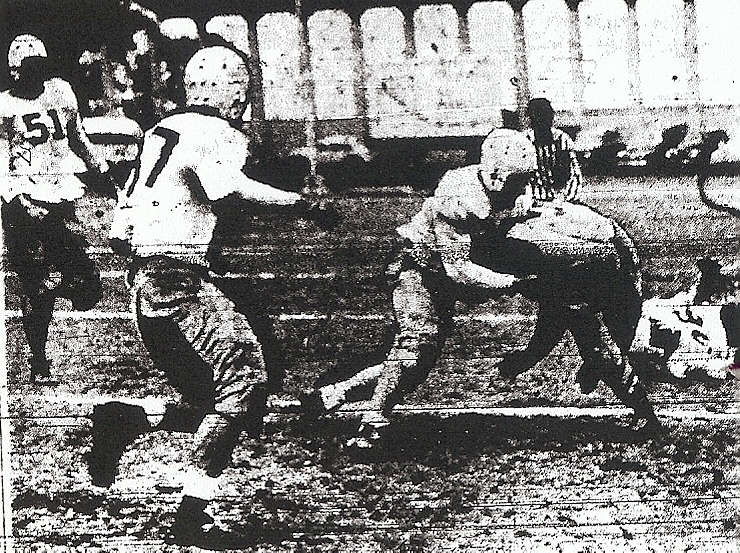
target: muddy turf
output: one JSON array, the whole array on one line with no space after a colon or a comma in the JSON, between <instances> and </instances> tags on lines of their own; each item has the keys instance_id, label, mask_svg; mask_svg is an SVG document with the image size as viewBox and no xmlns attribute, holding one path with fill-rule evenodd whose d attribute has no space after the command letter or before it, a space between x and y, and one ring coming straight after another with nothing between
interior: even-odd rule
<instances>
[{"instance_id":1,"label":"muddy turf","mask_svg":"<svg viewBox=\"0 0 740 553\"><path fill-rule=\"evenodd\" d=\"M274 328L270 351L285 374L261 439L242 441L226 474L229 485L212 509L232 533L233 541L210 546L250 551L331 551L468 552L737 551L738 481L736 439L738 406L734 380L692 380L681 386L651 383L647 390L668 430L662 436L634 434L625 412L603 383L593 395L582 396L573 378L581 363L569 338L545 360L513 383L499 378L494 366L502 352L524 346L534 326L536 306L518 296L474 305L459 305L456 329L427 381L405 398L376 448L368 451L343 447L358 422L350 416L305 419L287 409L298 393L317 382L339 378L382 354L390 334L391 309L383 287L383 264L392 244L392 229L418 206L423 196L401 189L344 193L336 199L343 221L332 232L284 215L240 213L225 225L224 261L229 272L220 280L241 306ZM9 402L13 453L13 535L17 551L180 551L162 538L182 495L177 474L184 469L190 435L157 433L140 437L122 456L117 482L108 489L93 486L82 456L89 450L92 406L108 399L141 401L155 414L173 393L148 359L129 312L124 276L125 261L102 248L111 203L92 197L80 206L82 225L104 277L105 297L95 310L81 315L60 299L48 346L56 386L30 385L14 276L7 276ZM643 263L646 296L669 296L687 288L696 274L696 258L709 255L727 262L738 254L738 221L702 206L693 179L599 179L588 180L583 201L620 221L636 241ZM502 407L606 407L600 411L543 411L526 416L496 409ZM738 184L732 179L716 179L713 190L728 193Z\"/></svg>"}]
</instances>

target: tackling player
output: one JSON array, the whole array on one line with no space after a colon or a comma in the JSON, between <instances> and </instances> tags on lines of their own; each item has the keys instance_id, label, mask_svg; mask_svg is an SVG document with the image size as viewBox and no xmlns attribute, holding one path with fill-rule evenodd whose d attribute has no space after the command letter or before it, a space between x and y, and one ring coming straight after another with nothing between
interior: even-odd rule
<instances>
[{"instance_id":1,"label":"tackling player","mask_svg":"<svg viewBox=\"0 0 740 553\"><path fill-rule=\"evenodd\" d=\"M425 200L420 210L410 221L396 229L403 242L400 250L388 267L397 331L392 347L384 362L365 369L347 380L319 388L303 399L306 409L331 410L344 404L348 391L377 380L371 400L358 404L356 408L365 412L358 437L350 441L361 447L369 447L378 436L378 429L388 424L386 415L399 400L401 390L422 382L437 359L452 321L454 302L464 291L481 290L492 296L517 292L512 289L521 279L511 274L497 272L471 261L472 236L501 220L511 221L527 215L529 197L524 194L526 184L536 166L534 148L524 135L516 131L501 129L492 132L483 142L480 164L450 170L442 177L432 197Z\"/></svg>"},{"instance_id":2,"label":"tackling player","mask_svg":"<svg viewBox=\"0 0 740 553\"><path fill-rule=\"evenodd\" d=\"M152 359L181 394L180 409L170 409L156 429L194 432L197 443L193 472L185 485L184 496L168 539L184 546L218 539L219 528L202 529L215 520L203 510L218 488L218 478L231 460L232 451L243 431L258 437L266 407L266 370L262 347L247 319L211 280L206 254L218 219L213 210L214 202L231 195L264 205L291 206L302 200L299 194L279 189L248 178L242 170L251 152L248 138L236 127L248 105L250 78L245 60L232 49L217 45L199 50L186 65L183 78L187 106L182 112L171 114L145 133L140 163L121 193L110 233L111 243L132 257L129 277L139 329ZM127 411L121 404L99 405L94 412L93 447L88 460L94 484L109 485L114 481L118 459L129 440L150 429L143 411L132 408Z\"/></svg>"},{"instance_id":3,"label":"tackling player","mask_svg":"<svg viewBox=\"0 0 740 553\"><path fill-rule=\"evenodd\" d=\"M304 409L323 412L343 406L349 391L377 380L371 399L352 406L363 413L359 435L350 442L368 448L379 435L378 429L388 424L387 415L404 389L423 381L439 355L446 334L452 323L452 308L456 299L481 291L489 297L534 291L533 295L541 304L544 297L558 298L557 284L522 272L523 276L493 270L474 261L474 235L493 229L503 236L518 223L540 216L547 227L547 216L530 211L525 190L537 162L533 146L523 134L512 130L499 129L492 132L483 142L480 164L451 170L442 177L432 197L426 199L418 214L396 230L403 241L402 249L389 267L397 332L391 349L384 362L362 370L347 380L324 386L303 397ZM602 378L623 402L634 409L636 416L652 423L656 420L642 387L607 325L597 305L560 303L557 310L541 309L537 328L553 326L559 334L567 326L574 336L593 386ZM520 244L517 251L497 252L494 246L490 257L527 256ZM527 267L526 259L519 267Z\"/></svg>"},{"instance_id":4,"label":"tackling player","mask_svg":"<svg viewBox=\"0 0 740 553\"><path fill-rule=\"evenodd\" d=\"M88 310L103 296L98 271L84 250L85 240L70 230L67 225L75 219L73 202L85 194L85 186L76 174L92 168L104 174L109 168L107 162L96 160L82 126L76 97L70 85L60 78L50 78L47 66L47 52L43 42L33 35L19 35L11 42L8 54L8 63L13 81L12 87L0 94L0 119L2 126L0 137L2 216L10 268L17 272L22 292L23 327L30 347L31 381L50 376L50 369L45 350L54 303L57 297L69 298L76 310ZM61 278L54 278L54 271L61 273Z\"/></svg>"}]
</instances>

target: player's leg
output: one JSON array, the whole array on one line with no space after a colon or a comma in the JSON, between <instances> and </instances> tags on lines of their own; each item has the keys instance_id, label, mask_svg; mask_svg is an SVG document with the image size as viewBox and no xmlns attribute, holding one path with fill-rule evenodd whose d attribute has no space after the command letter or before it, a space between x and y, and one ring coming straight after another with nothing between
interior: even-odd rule
<instances>
[{"instance_id":1,"label":"player's leg","mask_svg":"<svg viewBox=\"0 0 740 553\"><path fill-rule=\"evenodd\" d=\"M208 474L217 475L229 464L231 452L242 432L246 432L250 437L258 437L262 428L263 418L266 413L267 387L267 373L262 348L246 316L236 310L234 304L211 282L203 282L198 293L198 301L185 305L174 319L185 339L210 369L213 391L214 410L227 422L225 429L216 427L204 434L201 448L206 460Z\"/></svg>"},{"instance_id":2,"label":"player's leg","mask_svg":"<svg viewBox=\"0 0 740 553\"><path fill-rule=\"evenodd\" d=\"M423 381L439 355L444 333L440 330L451 322L451 312L448 317L446 305L451 299L439 288L441 279L428 274L416 266L397 263L397 270L390 273L392 290L391 295L395 317L396 333L392 346L383 362L364 369L344 381L322 387L316 392L324 410L343 404L349 391L376 380L371 398L367 401L357 402L354 407L363 412L361 425L357 435L348 443L368 448L379 437L378 430L388 424L387 414L400 399L403 393L411 389Z\"/></svg>"},{"instance_id":3,"label":"player's leg","mask_svg":"<svg viewBox=\"0 0 740 553\"><path fill-rule=\"evenodd\" d=\"M365 386L378 379L384 368L384 363L380 363L363 369L353 375L349 378L338 382L325 385L306 395L301 398L301 402L304 410L311 411L315 411L321 413L331 411L345 404L347 396L352 390Z\"/></svg>"},{"instance_id":4,"label":"player's leg","mask_svg":"<svg viewBox=\"0 0 740 553\"><path fill-rule=\"evenodd\" d=\"M195 466L183 490L185 495L169 533L174 542L185 545L196 542L206 535L210 538L224 533L219 527L203 529L215 521L204 510L219 491L222 471L230 464L233 451L244 433L253 438L259 437L266 412L267 390L267 374L261 347L245 316L235 310L233 304L211 283L205 282L199 294L199 303L188 305L182 316L175 319L180 330L193 349L211 369L215 413L206 415L195 434Z\"/></svg>"},{"instance_id":5,"label":"player's leg","mask_svg":"<svg viewBox=\"0 0 740 553\"><path fill-rule=\"evenodd\" d=\"M392 292L392 300L397 326L397 331L393 344L382 365L371 397L365 406L365 413L362 419L372 435L375 430L387 424L386 416L404 393L410 390L423 381L439 355L440 347L440 326L439 307L435 302L434 291L429 289L430 285L422 271L417 268L410 268L400 272Z\"/></svg>"},{"instance_id":6,"label":"player's leg","mask_svg":"<svg viewBox=\"0 0 740 553\"><path fill-rule=\"evenodd\" d=\"M116 478L119 460L126 449L141 434L152 430L145 413L141 407L120 402L110 402L100 405L96 405L91 416L92 422L92 449L86 456L88 470L95 485L107 487L113 484ZM188 368L192 365L179 354L185 350L172 337L177 335L177 325L166 317L143 317L137 307L137 316L138 330L155 366L166 374L179 374L177 370L181 365ZM200 406L196 409L186 403L186 407L175 411L168 408L160 425L163 429L187 432L194 432L212 403L206 402L206 406ZM139 286L135 285L131 288L135 304L138 304ZM195 381L192 386L201 386L205 384L208 390L209 380ZM187 381L190 375L185 375L183 380ZM132 276L137 272L132 269Z\"/></svg>"},{"instance_id":7,"label":"player's leg","mask_svg":"<svg viewBox=\"0 0 740 553\"><path fill-rule=\"evenodd\" d=\"M50 279L49 251L44 242L43 220L31 216L20 202L16 199L8 204L4 204L2 210L3 227L5 234L9 267L17 273L21 290L22 324L31 354L29 361L31 368L31 381L35 382L38 377L50 377L49 363L46 356L46 347L48 332L54 306L55 296L52 291L54 286Z\"/></svg>"},{"instance_id":8,"label":"player's leg","mask_svg":"<svg viewBox=\"0 0 740 553\"><path fill-rule=\"evenodd\" d=\"M584 363L578 377L584 393L594 390L599 379L609 386L620 401L634 410L634 415L638 419L647 421L651 425L660 425L638 376L630 364L626 355L619 348L609 331L600 313L594 311L588 306L579 306L571 309L572 314L570 328Z\"/></svg>"},{"instance_id":9,"label":"player's leg","mask_svg":"<svg viewBox=\"0 0 740 553\"><path fill-rule=\"evenodd\" d=\"M197 301L200 278L188 270L177 271L177 267L170 267L166 261L160 259L143 263L131 270L132 292L136 309L139 332L154 364L168 379L181 395L180 401L168 407L164 417L156 429L195 433L206 414L214 411L214 394L213 371L193 349L182 333L174 317L183 306ZM118 418L129 416L134 419L139 416L134 412L134 406L114 407L103 405L96 408L93 418L93 448L88 457L88 465L94 481L101 485L110 485L115 478L119 458L127 446L138 436L137 432L119 433L107 412L132 411L128 414L118 414ZM119 452L114 456L107 450Z\"/></svg>"},{"instance_id":10,"label":"player's leg","mask_svg":"<svg viewBox=\"0 0 740 553\"><path fill-rule=\"evenodd\" d=\"M203 415L216 412L234 428L258 436L265 409L267 376L262 348L246 316L236 311L235 306L215 285L205 279L203 271L181 262L166 258L154 258L143 263L133 275L133 287L136 293L136 307L142 336L153 360L180 393L184 404Z\"/></svg>"},{"instance_id":11,"label":"player's leg","mask_svg":"<svg viewBox=\"0 0 740 553\"><path fill-rule=\"evenodd\" d=\"M643 296L642 291L642 278L636 246L632 240L620 226L614 223L615 236L612 241L615 247L617 258L617 264L610 273L611 289L607 289L602 297L596 299L603 315L603 319L611 335L622 352L628 352L633 342L642 311Z\"/></svg>"},{"instance_id":12,"label":"player's leg","mask_svg":"<svg viewBox=\"0 0 740 553\"><path fill-rule=\"evenodd\" d=\"M38 292L34 291L28 291L22 302L22 323L28 342L31 354L29 361L31 369L31 381L36 382L39 377L46 378L50 377L50 364L46 356L46 346L49 328L52 317L55 297L51 292L45 291Z\"/></svg>"},{"instance_id":13,"label":"player's leg","mask_svg":"<svg viewBox=\"0 0 740 553\"><path fill-rule=\"evenodd\" d=\"M142 407L135 405L118 402L109 402L104 404L96 405L90 417L92 421L92 448L85 456L89 472L94 486L107 487L113 484L117 474L119 461L125 450L138 436L151 430L146 413Z\"/></svg>"},{"instance_id":14,"label":"player's leg","mask_svg":"<svg viewBox=\"0 0 740 553\"><path fill-rule=\"evenodd\" d=\"M547 356L550 352L563 338L567 325L568 309L560 303L545 301L540 301L537 322L532 337L524 350L514 351L506 354L497 366L500 375L505 378L512 379L531 368Z\"/></svg>"},{"instance_id":15,"label":"player's leg","mask_svg":"<svg viewBox=\"0 0 740 553\"><path fill-rule=\"evenodd\" d=\"M733 364L740 365L740 303L729 303L721 307L720 312L720 318L725 332L728 348L734 349Z\"/></svg>"},{"instance_id":16,"label":"player's leg","mask_svg":"<svg viewBox=\"0 0 740 553\"><path fill-rule=\"evenodd\" d=\"M384 361L362 369L347 379L338 382L325 385L302 397L302 406L307 410L321 413L333 410L345 404L347 396L351 391L368 385L373 382L377 383L373 394L375 402L358 402L360 406L381 410L385 401L381 396L388 395L397 388L403 369L398 361L404 358L412 371L420 352L412 353L405 351L406 347L420 349L412 344L419 341L419 325L414 323L414 319L424 319L424 312L431 313L433 320L431 326L436 328L438 323L435 307L420 270L407 251L396 253L386 269L390 296L395 318L395 334L393 343ZM438 335L437 330L433 330L433 335Z\"/></svg>"},{"instance_id":17,"label":"player's leg","mask_svg":"<svg viewBox=\"0 0 740 553\"><path fill-rule=\"evenodd\" d=\"M44 239L50 250L55 252L53 262L62 274L62 281L57 291L57 295L71 300L74 309L83 311L91 309L102 297L102 286L98 269L85 250L87 243L85 239L70 228L70 224L75 220L74 205L70 202L64 202L50 208L46 226L47 234Z\"/></svg>"},{"instance_id":18,"label":"player's leg","mask_svg":"<svg viewBox=\"0 0 740 553\"><path fill-rule=\"evenodd\" d=\"M195 436L193 466L185 483L185 496L168 536L172 542L187 545L220 530L214 528L206 532L202 526L213 521L203 510L218 491L222 473L231 461L232 452L244 432L253 437L259 436L266 411L266 389L267 375L261 346L246 317L237 311L233 303L214 285L171 259L138 272L133 285L140 291L137 303L144 326L158 315L172 323L165 340L171 358L179 359L180 365L171 361L161 366L170 379L183 394L183 398L197 407L212 406L198 424ZM151 349L158 354L165 353L159 345L159 350Z\"/></svg>"}]
</instances>

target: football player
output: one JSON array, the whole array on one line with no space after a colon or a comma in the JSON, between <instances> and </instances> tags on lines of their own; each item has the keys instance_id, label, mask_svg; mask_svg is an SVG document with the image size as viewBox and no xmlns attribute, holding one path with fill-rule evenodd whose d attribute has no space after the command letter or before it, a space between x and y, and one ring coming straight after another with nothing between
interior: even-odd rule
<instances>
[{"instance_id":1,"label":"football player","mask_svg":"<svg viewBox=\"0 0 740 553\"><path fill-rule=\"evenodd\" d=\"M371 400L354 404L355 410L363 412L359 435L349 441L360 447L370 447L379 436L379 429L388 424L387 414L399 399L402 391L424 379L439 355L446 334L452 323L452 309L455 300L481 291L489 297L520 292L530 294L541 302L543 294L557 300L558 294L547 293L560 284L545 282L520 269L514 274L495 270L474 261L473 236L493 228L503 236L518 223L538 217L548 226L547 216L530 211L531 198L525 190L537 163L534 147L524 134L511 130L500 129L493 132L483 141L480 164L450 170L442 177L432 197L425 200L420 210L410 221L396 229L404 244L389 269L397 331L391 350L383 362L360 371L349 379L321 387L302 398L307 410L323 412L343 406L350 391L376 380ZM651 423L657 420L637 377L607 325L599 307L580 301L576 304L559 303L557 310L541 309L538 328L553 326L559 339L566 326L573 333L591 381L584 392L591 393L601 378L611 387L619 399L634 409L636 416ZM528 254L522 249L505 254L520 258ZM505 255L494 248L490 257ZM554 345L546 340L547 351Z\"/></svg>"},{"instance_id":2,"label":"football player","mask_svg":"<svg viewBox=\"0 0 740 553\"><path fill-rule=\"evenodd\" d=\"M45 349L54 304L56 297L66 297L72 301L74 309L85 310L92 308L102 295L99 273L85 251L86 241L67 226L75 219L73 202L85 194L85 186L76 174L92 169L105 174L109 168L107 162L96 158L82 126L76 97L69 83L60 78L51 78L48 68L46 47L40 39L31 35L19 35L10 43L8 62L13 83L10 89L0 93L0 119L3 128L0 134L2 216L10 268L17 272L21 287L23 326L30 349L31 381L51 376Z\"/></svg>"},{"instance_id":3,"label":"football player","mask_svg":"<svg viewBox=\"0 0 740 553\"><path fill-rule=\"evenodd\" d=\"M420 210L410 221L396 229L402 242L400 250L388 267L397 331L393 344L384 362L362 370L348 380L324 386L302 398L306 408L322 411L332 410L344 404L348 392L372 381L377 381L370 401L357 404L358 410L364 411L359 435L349 441L361 447L369 447L378 436L378 429L388 424L386 415L398 400L401 390L422 382L437 359L452 320L452 308L460 294L473 289L482 290L494 296L509 292L521 279L512 274L497 272L471 260L472 236L478 234L488 223L525 216L531 204L524 188L536 166L535 149L521 132L501 129L492 132L483 143L480 164L450 170L441 179L432 197L426 199Z\"/></svg>"},{"instance_id":4,"label":"football player","mask_svg":"<svg viewBox=\"0 0 740 553\"><path fill-rule=\"evenodd\" d=\"M218 539L220 528L202 528L215 522L204 510L218 488L219 477L230 461L232 452L242 432L259 437L266 408L266 370L262 347L247 319L210 279L207 253L217 221L213 206L220 199L234 195L246 201L275 206L292 206L303 200L300 194L275 188L247 177L242 170L250 154L250 142L237 126L250 100L250 78L246 61L236 51L220 45L199 49L184 69L185 109L167 116L145 134L139 164L121 191L109 237L116 250L127 253L132 260L128 279L140 333L153 361L182 395L179 408L169 408L163 420L155 429L194 432L197 444L192 473L185 484L184 496L168 539L185 546ZM140 433L151 429L141 409L125 409L120 403L98 406L94 412L93 445L88 461L95 485L112 484L122 449Z\"/></svg>"}]
</instances>

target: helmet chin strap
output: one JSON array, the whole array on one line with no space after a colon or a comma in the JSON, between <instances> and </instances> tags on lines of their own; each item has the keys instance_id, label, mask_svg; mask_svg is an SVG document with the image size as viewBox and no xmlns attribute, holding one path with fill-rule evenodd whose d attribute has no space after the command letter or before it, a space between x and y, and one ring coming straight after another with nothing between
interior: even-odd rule
<instances>
[{"instance_id":1,"label":"helmet chin strap","mask_svg":"<svg viewBox=\"0 0 740 553\"><path fill-rule=\"evenodd\" d=\"M243 116L248 104L246 97L236 99L230 106L222 108L220 112L223 117L230 121L239 121Z\"/></svg>"}]
</instances>

